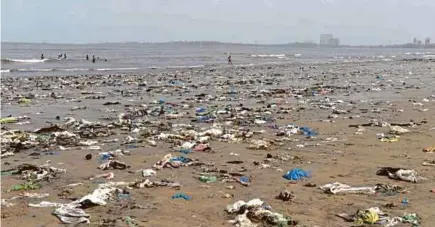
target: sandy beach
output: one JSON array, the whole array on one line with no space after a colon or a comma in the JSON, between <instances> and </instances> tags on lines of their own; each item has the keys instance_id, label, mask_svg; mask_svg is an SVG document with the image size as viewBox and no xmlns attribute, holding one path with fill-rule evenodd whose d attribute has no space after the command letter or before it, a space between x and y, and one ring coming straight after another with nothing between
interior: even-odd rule
<instances>
[{"instance_id":1,"label":"sandy beach","mask_svg":"<svg viewBox=\"0 0 435 227\"><path fill-rule=\"evenodd\" d=\"M336 215L346 213L350 216L375 206L390 217L399 217L394 226L435 226L435 62L430 60L408 61L395 60L351 63L293 64L236 67L159 70L142 73L58 76L2 76L1 93L1 154L1 197L2 201L1 216L2 226L43 227L68 225L87 226L291 226L354 226L367 219L358 216L348 221ZM251 208L248 204L233 213L226 210L227 206L241 200L246 202L257 198L265 203ZM336 181L356 190L334 192L320 187ZM289 171L298 167L310 175L291 180L282 177ZM375 226L387 226L388 219L378 213ZM398 177L397 170L412 173L408 180ZM400 168L384 174L377 172L384 167ZM291 194L288 199L278 198L282 191ZM417 214L416 222L407 221L411 214ZM368 187L365 191L354 187Z\"/></svg>"}]
</instances>

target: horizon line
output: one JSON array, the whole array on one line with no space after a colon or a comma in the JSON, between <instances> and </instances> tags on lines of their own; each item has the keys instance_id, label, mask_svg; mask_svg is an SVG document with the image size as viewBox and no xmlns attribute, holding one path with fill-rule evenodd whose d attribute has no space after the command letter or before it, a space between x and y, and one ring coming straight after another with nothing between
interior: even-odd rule
<instances>
[{"instance_id":1,"label":"horizon line","mask_svg":"<svg viewBox=\"0 0 435 227\"><path fill-rule=\"evenodd\" d=\"M168 44L191 43L195 43L199 44L203 43L210 44L216 44L239 45L245 45L268 46L296 45L306 46L329 47L389 47L409 45L413 45L419 47L423 47L426 45L422 44L420 45L412 43L392 44L375 44L377 45L363 44L354 45L346 44L341 44L337 46L325 45L321 45L318 43L310 41L306 41L300 42L301 41L282 43L262 43L234 42L227 42L207 40L199 41L200 40L190 41L186 40L172 41L148 42L134 41L112 42L82 42L74 43L52 42L34 42L12 41L5 41L1 40L1 44L38 44L61 45L89 45L112 44ZM428 47L434 47L435 43L430 43Z\"/></svg>"}]
</instances>

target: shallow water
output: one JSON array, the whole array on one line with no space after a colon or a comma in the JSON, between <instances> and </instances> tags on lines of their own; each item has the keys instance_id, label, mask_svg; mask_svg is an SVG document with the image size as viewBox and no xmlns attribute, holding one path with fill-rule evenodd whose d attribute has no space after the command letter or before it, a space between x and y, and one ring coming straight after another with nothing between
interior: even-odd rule
<instances>
[{"instance_id":1,"label":"shallow water","mask_svg":"<svg viewBox=\"0 0 435 227\"><path fill-rule=\"evenodd\" d=\"M1 60L2 58L1 73L7 75L55 75L92 74L104 72L120 72L147 71L155 69L178 68L198 68L206 66L226 67L227 55L231 54L234 65L242 66L281 63L369 61L375 60L386 61L398 59L419 57L435 53L435 50L419 49L365 48L349 47L331 48L309 47L298 47L282 45L269 46L263 45L224 44L214 43L181 43L143 44L135 43L113 44L88 44L84 45L66 44L36 44L14 43L2 43ZM85 59L87 53L91 59L93 54L97 59L95 64ZM58 59L58 54L67 54L67 59ZM42 53L46 59L39 60Z\"/></svg>"}]
</instances>

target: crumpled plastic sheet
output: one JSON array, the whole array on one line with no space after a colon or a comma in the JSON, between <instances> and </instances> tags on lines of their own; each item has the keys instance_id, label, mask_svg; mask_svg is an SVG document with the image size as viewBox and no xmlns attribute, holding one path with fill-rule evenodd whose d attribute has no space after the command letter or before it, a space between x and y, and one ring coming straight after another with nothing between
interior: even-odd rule
<instances>
[{"instance_id":1,"label":"crumpled plastic sheet","mask_svg":"<svg viewBox=\"0 0 435 227\"><path fill-rule=\"evenodd\" d=\"M355 187L337 182L333 183L327 184L320 186L320 190L321 189L325 192L333 194L344 194L348 193L355 194L375 194L376 192L376 187Z\"/></svg>"},{"instance_id":2,"label":"crumpled plastic sheet","mask_svg":"<svg viewBox=\"0 0 435 227\"><path fill-rule=\"evenodd\" d=\"M296 181L301 180L305 178L309 178L310 177L310 173L306 171L299 168L294 168L286 173L283 177L289 180L291 180Z\"/></svg>"},{"instance_id":3,"label":"crumpled plastic sheet","mask_svg":"<svg viewBox=\"0 0 435 227\"><path fill-rule=\"evenodd\" d=\"M271 144L270 143L270 142L263 140L251 140L250 143L249 147L247 148L252 149L265 149L269 148Z\"/></svg>"},{"instance_id":4,"label":"crumpled plastic sheet","mask_svg":"<svg viewBox=\"0 0 435 227\"><path fill-rule=\"evenodd\" d=\"M397 225L401 223L410 223L414 226L419 226L420 224L418 215L414 213L410 214L405 214L401 217L395 216L390 216L382 211L377 207L373 207L363 210L359 210L354 214L350 215L345 213L337 214L337 216L342 218L350 222L354 222L359 225L366 224L376 224L380 225L384 227L392 227Z\"/></svg>"},{"instance_id":5,"label":"crumpled plastic sheet","mask_svg":"<svg viewBox=\"0 0 435 227\"><path fill-rule=\"evenodd\" d=\"M10 207L16 205L13 203L9 202L5 199L1 199L1 207Z\"/></svg>"},{"instance_id":6,"label":"crumpled plastic sheet","mask_svg":"<svg viewBox=\"0 0 435 227\"><path fill-rule=\"evenodd\" d=\"M400 126L390 126L390 133L396 135L401 135L409 132L409 130Z\"/></svg>"},{"instance_id":7,"label":"crumpled plastic sheet","mask_svg":"<svg viewBox=\"0 0 435 227\"><path fill-rule=\"evenodd\" d=\"M266 221L268 224L286 226L292 219L279 213L273 212L270 209L270 207L265 206L263 201L257 198L246 202L240 200L232 204L227 205L226 209L227 213L231 214L238 213L234 220L228 221L235 225L241 227L254 227L259 225L254 222L262 221ZM242 214L239 213L244 210Z\"/></svg>"},{"instance_id":8,"label":"crumpled plastic sheet","mask_svg":"<svg viewBox=\"0 0 435 227\"><path fill-rule=\"evenodd\" d=\"M34 207L53 207L57 208L53 211L53 215L57 216L63 223L72 224L86 223L90 223L89 218L91 217L82 209L89 206L100 205L106 205L107 202L104 200L110 199L113 192L121 190L119 189L107 184L100 184L98 188L91 193L85 196L80 199L67 204L56 203L44 201L37 204L29 204L29 206Z\"/></svg>"},{"instance_id":9,"label":"crumpled plastic sheet","mask_svg":"<svg viewBox=\"0 0 435 227\"><path fill-rule=\"evenodd\" d=\"M51 134L52 140L56 143L60 145L73 145L77 144L80 138L79 137L79 136L73 133L66 131L62 131L64 132L55 132Z\"/></svg>"},{"instance_id":10,"label":"crumpled plastic sheet","mask_svg":"<svg viewBox=\"0 0 435 227\"><path fill-rule=\"evenodd\" d=\"M35 182L55 178L60 174L66 173L66 169L57 168L46 165L42 165L38 166L33 164L29 164L25 163L27 164L22 164L18 166L12 170L14 172L11 174L21 174L23 179L24 179Z\"/></svg>"},{"instance_id":11,"label":"crumpled plastic sheet","mask_svg":"<svg viewBox=\"0 0 435 227\"><path fill-rule=\"evenodd\" d=\"M384 167L377 172L377 175L387 175L389 178L399 180L416 183L423 180L426 180L426 178L419 176L419 174L414 170L404 169L400 168Z\"/></svg>"},{"instance_id":12,"label":"crumpled plastic sheet","mask_svg":"<svg viewBox=\"0 0 435 227\"><path fill-rule=\"evenodd\" d=\"M157 170L160 170L166 167L167 168L177 168L183 166L188 166L193 164L194 162L193 160L182 156L176 157L174 157L170 154L168 154L164 156L163 159L154 164L153 168Z\"/></svg>"},{"instance_id":13,"label":"crumpled plastic sheet","mask_svg":"<svg viewBox=\"0 0 435 227\"><path fill-rule=\"evenodd\" d=\"M122 170L127 168L129 167L126 163L115 160L110 160L107 162L102 164L97 168L100 169L104 170L113 169L118 169Z\"/></svg>"},{"instance_id":14,"label":"crumpled plastic sheet","mask_svg":"<svg viewBox=\"0 0 435 227\"><path fill-rule=\"evenodd\" d=\"M53 211L53 215L57 216L63 223L71 224L90 223L89 219L90 215L86 213L83 209L79 208L78 209L79 204L74 202L69 204L63 205L59 207Z\"/></svg>"}]
</instances>

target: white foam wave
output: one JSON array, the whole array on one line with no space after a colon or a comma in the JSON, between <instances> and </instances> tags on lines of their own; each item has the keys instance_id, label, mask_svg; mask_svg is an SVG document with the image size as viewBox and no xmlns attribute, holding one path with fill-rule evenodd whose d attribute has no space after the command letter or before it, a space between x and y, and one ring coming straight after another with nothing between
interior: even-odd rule
<instances>
[{"instance_id":1,"label":"white foam wave","mask_svg":"<svg viewBox=\"0 0 435 227\"><path fill-rule=\"evenodd\" d=\"M26 72L47 72L54 71L54 70L50 68L46 69L40 68L31 68L27 69L14 69L11 71Z\"/></svg>"},{"instance_id":2,"label":"white foam wave","mask_svg":"<svg viewBox=\"0 0 435 227\"><path fill-rule=\"evenodd\" d=\"M67 69L57 69L60 71L74 72L75 71L87 71L90 69L82 68L71 68Z\"/></svg>"},{"instance_id":3,"label":"white foam wave","mask_svg":"<svg viewBox=\"0 0 435 227\"><path fill-rule=\"evenodd\" d=\"M251 55L251 57L258 58L284 58L287 56L284 54L259 54L257 55Z\"/></svg>"},{"instance_id":4,"label":"white foam wave","mask_svg":"<svg viewBox=\"0 0 435 227\"><path fill-rule=\"evenodd\" d=\"M0 72L3 73L9 73L10 71L10 69L1 69Z\"/></svg>"},{"instance_id":5,"label":"white foam wave","mask_svg":"<svg viewBox=\"0 0 435 227\"><path fill-rule=\"evenodd\" d=\"M21 63L42 63L49 60L50 59L7 59L7 61Z\"/></svg>"},{"instance_id":6,"label":"white foam wave","mask_svg":"<svg viewBox=\"0 0 435 227\"><path fill-rule=\"evenodd\" d=\"M98 68L93 70L100 71L127 71L138 70L138 68Z\"/></svg>"},{"instance_id":7,"label":"white foam wave","mask_svg":"<svg viewBox=\"0 0 435 227\"><path fill-rule=\"evenodd\" d=\"M168 66L165 68L170 69L185 68L202 68L206 66L203 65L194 65L190 66Z\"/></svg>"}]
</instances>

